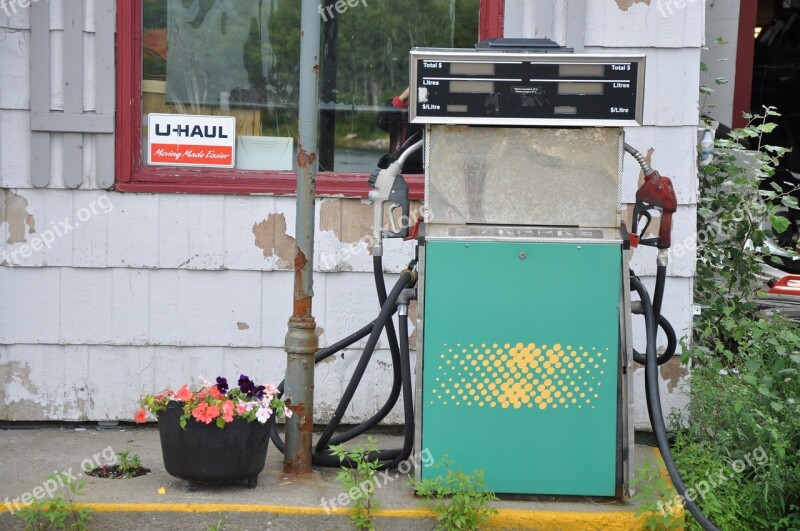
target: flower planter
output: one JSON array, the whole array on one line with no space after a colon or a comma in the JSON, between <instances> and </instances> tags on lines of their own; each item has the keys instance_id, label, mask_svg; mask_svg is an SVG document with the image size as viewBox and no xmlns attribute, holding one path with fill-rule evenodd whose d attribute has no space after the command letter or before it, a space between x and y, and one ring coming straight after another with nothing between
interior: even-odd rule
<instances>
[{"instance_id":1,"label":"flower planter","mask_svg":"<svg viewBox=\"0 0 800 531\"><path fill-rule=\"evenodd\" d=\"M183 413L180 402L172 401L158 415L158 425L165 469L172 476L186 480L213 483L237 481L245 480L249 488L256 488L258 475L264 469L269 440L269 435L275 420L273 415L266 423L252 422L237 417L222 428L217 427L215 423L205 424L192 418L188 419L185 429L180 428L180 417Z\"/></svg>"}]
</instances>

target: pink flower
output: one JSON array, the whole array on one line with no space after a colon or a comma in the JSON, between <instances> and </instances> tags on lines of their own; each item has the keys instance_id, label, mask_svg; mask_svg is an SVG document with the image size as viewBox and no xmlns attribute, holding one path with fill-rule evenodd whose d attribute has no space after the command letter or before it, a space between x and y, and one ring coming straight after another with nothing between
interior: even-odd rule
<instances>
[{"instance_id":1,"label":"pink flower","mask_svg":"<svg viewBox=\"0 0 800 531\"><path fill-rule=\"evenodd\" d=\"M192 393L188 386L184 384L174 396L174 399L185 402L192 398Z\"/></svg>"},{"instance_id":2,"label":"pink flower","mask_svg":"<svg viewBox=\"0 0 800 531\"><path fill-rule=\"evenodd\" d=\"M248 411L248 409L246 405L246 403L240 402L239 401L236 405L236 410L238 415L241 416L246 412Z\"/></svg>"},{"instance_id":3,"label":"pink flower","mask_svg":"<svg viewBox=\"0 0 800 531\"><path fill-rule=\"evenodd\" d=\"M222 417L225 422L232 422L233 420L234 408L234 404L230 399L222 403Z\"/></svg>"},{"instance_id":4,"label":"pink flower","mask_svg":"<svg viewBox=\"0 0 800 531\"><path fill-rule=\"evenodd\" d=\"M220 415L220 407L203 402L198 405L192 412L192 416L199 422L203 422L209 424Z\"/></svg>"},{"instance_id":5,"label":"pink flower","mask_svg":"<svg viewBox=\"0 0 800 531\"><path fill-rule=\"evenodd\" d=\"M141 408L136 414L133 419L138 423L144 423L146 420L146 412L144 408Z\"/></svg>"},{"instance_id":6,"label":"pink flower","mask_svg":"<svg viewBox=\"0 0 800 531\"><path fill-rule=\"evenodd\" d=\"M209 387L209 391L212 397L218 400L223 400L224 396L219 390L216 385Z\"/></svg>"},{"instance_id":7,"label":"pink flower","mask_svg":"<svg viewBox=\"0 0 800 531\"><path fill-rule=\"evenodd\" d=\"M284 408L284 414L286 418L291 418L293 414L291 410L288 408Z\"/></svg>"},{"instance_id":8,"label":"pink flower","mask_svg":"<svg viewBox=\"0 0 800 531\"><path fill-rule=\"evenodd\" d=\"M266 407L261 407L256 414L256 416L258 421L263 424L266 423L271 416L272 412L270 408Z\"/></svg>"}]
</instances>

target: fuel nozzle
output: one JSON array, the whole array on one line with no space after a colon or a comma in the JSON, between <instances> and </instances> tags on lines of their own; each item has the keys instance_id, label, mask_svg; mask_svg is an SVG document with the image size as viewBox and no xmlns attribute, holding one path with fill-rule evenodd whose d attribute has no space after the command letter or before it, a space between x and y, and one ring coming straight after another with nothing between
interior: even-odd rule
<instances>
[{"instance_id":1,"label":"fuel nozzle","mask_svg":"<svg viewBox=\"0 0 800 531\"><path fill-rule=\"evenodd\" d=\"M654 246L659 249L668 249L671 245L672 215L677 211L677 199L671 179L660 175L657 171L651 168L641 153L625 143L624 146L625 150L637 159L645 174L644 184L637 190L632 222L632 242L635 246L639 244ZM661 218L658 239L644 239L640 237L644 235L652 217L648 211L652 209L661 210ZM647 218L647 222L639 234L638 230L638 224L641 217Z\"/></svg>"},{"instance_id":2,"label":"fuel nozzle","mask_svg":"<svg viewBox=\"0 0 800 531\"><path fill-rule=\"evenodd\" d=\"M382 238L404 238L408 236L410 219L410 204L407 183L400 173L405 162L410 155L422 147L423 141L421 140L406 149L397 160L384 169L377 169L370 175L368 182L374 188L369 193L368 198L373 202L373 235L372 252L373 256L381 256L383 252ZM392 202L388 215L390 230L386 230L384 226L384 207L386 202ZM398 228L395 213L396 209L402 209L401 228Z\"/></svg>"}]
</instances>

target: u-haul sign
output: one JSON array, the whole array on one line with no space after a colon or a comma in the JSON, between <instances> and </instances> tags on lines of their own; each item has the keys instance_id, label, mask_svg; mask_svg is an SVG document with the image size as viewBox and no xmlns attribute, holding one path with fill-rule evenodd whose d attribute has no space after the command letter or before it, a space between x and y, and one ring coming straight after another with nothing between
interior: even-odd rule
<instances>
[{"instance_id":1,"label":"u-haul sign","mask_svg":"<svg viewBox=\"0 0 800 531\"><path fill-rule=\"evenodd\" d=\"M216 116L202 116L152 113L148 115L148 164L153 165L191 166L233 168L235 163L235 139L236 123L234 117Z\"/></svg>"}]
</instances>

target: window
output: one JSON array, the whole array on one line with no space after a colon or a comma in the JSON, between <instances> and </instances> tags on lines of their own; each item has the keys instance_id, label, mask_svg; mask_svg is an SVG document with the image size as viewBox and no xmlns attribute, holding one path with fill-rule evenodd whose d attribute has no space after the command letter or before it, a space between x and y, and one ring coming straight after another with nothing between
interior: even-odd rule
<instances>
[{"instance_id":1,"label":"window","mask_svg":"<svg viewBox=\"0 0 800 531\"><path fill-rule=\"evenodd\" d=\"M118 117L117 122L117 189L125 191L164 191L207 193L292 193L295 187L300 2L296 0L135 0L117 4ZM400 112L390 102L407 87L408 49L413 46L470 47L480 36L501 36L503 0L323 0L319 7L323 37L320 61L320 120L318 194L367 195L366 174L388 150L388 133L378 126L378 116ZM174 165L155 139L181 129L196 116L213 116L196 136L228 137L234 153L219 164L205 160L206 167ZM421 196L421 177L409 177L413 195ZM235 118L235 139L223 133L221 123L232 124Z\"/></svg>"}]
</instances>

